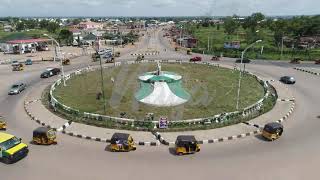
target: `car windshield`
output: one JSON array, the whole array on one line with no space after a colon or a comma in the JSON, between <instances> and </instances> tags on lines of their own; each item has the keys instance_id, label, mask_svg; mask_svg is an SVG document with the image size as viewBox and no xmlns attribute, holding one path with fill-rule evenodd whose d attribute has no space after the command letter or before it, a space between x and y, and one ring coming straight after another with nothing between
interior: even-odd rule
<instances>
[{"instance_id":1,"label":"car windshield","mask_svg":"<svg viewBox=\"0 0 320 180\"><path fill-rule=\"evenodd\" d=\"M18 85L12 85L11 89L12 88L18 88L20 86Z\"/></svg>"},{"instance_id":2,"label":"car windshield","mask_svg":"<svg viewBox=\"0 0 320 180\"><path fill-rule=\"evenodd\" d=\"M14 137L4 142L0 143L0 148L1 146L2 150L7 150L21 143L21 142L18 138Z\"/></svg>"}]
</instances>

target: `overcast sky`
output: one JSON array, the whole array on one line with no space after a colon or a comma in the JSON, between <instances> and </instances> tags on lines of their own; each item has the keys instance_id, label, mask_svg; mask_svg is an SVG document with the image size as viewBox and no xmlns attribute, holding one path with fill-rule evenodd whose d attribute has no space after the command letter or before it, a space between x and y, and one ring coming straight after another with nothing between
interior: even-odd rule
<instances>
[{"instance_id":1,"label":"overcast sky","mask_svg":"<svg viewBox=\"0 0 320 180\"><path fill-rule=\"evenodd\" d=\"M0 0L0 16L201 16L205 15L222 16L237 14L238 15L249 15L255 12L261 12L267 15L299 15L320 14L320 0Z\"/></svg>"}]
</instances>

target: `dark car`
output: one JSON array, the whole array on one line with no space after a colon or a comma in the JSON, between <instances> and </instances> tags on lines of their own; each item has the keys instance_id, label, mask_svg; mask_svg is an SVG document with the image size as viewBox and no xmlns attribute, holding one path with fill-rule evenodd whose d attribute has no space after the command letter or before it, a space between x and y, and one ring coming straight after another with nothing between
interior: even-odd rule
<instances>
[{"instance_id":1,"label":"dark car","mask_svg":"<svg viewBox=\"0 0 320 180\"><path fill-rule=\"evenodd\" d=\"M60 74L61 71L60 68L52 68L51 71L53 74L53 75L57 75Z\"/></svg>"},{"instance_id":2,"label":"dark car","mask_svg":"<svg viewBox=\"0 0 320 180\"><path fill-rule=\"evenodd\" d=\"M22 83L17 83L19 84L15 84L11 86L11 88L8 93L10 95L12 95L21 94L19 93L26 89L26 84Z\"/></svg>"},{"instance_id":3,"label":"dark car","mask_svg":"<svg viewBox=\"0 0 320 180\"><path fill-rule=\"evenodd\" d=\"M251 60L247 58L243 58L242 63L250 63L251 61ZM241 63L241 57L240 59L238 59L234 62L238 63Z\"/></svg>"},{"instance_id":4,"label":"dark car","mask_svg":"<svg viewBox=\"0 0 320 180\"><path fill-rule=\"evenodd\" d=\"M280 81L286 84L295 84L296 80L295 81L294 77L288 76L284 76L280 78Z\"/></svg>"},{"instance_id":5,"label":"dark car","mask_svg":"<svg viewBox=\"0 0 320 180\"><path fill-rule=\"evenodd\" d=\"M46 69L43 73L41 73L40 77L43 78L48 78L52 76L57 75L60 73L60 69L58 68L50 68Z\"/></svg>"},{"instance_id":6,"label":"dark car","mask_svg":"<svg viewBox=\"0 0 320 180\"><path fill-rule=\"evenodd\" d=\"M28 59L25 61L25 65L32 65L33 63L31 59Z\"/></svg>"},{"instance_id":7,"label":"dark car","mask_svg":"<svg viewBox=\"0 0 320 180\"><path fill-rule=\"evenodd\" d=\"M195 56L197 57L193 57L190 59L190 63L191 62L201 61L203 59L199 56Z\"/></svg>"}]
</instances>

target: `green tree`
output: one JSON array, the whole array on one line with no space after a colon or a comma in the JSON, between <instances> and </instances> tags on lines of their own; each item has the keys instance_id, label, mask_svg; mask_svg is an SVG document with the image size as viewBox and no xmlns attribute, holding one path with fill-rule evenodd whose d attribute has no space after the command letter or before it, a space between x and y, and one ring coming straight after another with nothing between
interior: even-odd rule
<instances>
[{"instance_id":1,"label":"green tree","mask_svg":"<svg viewBox=\"0 0 320 180\"><path fill-rule=\"evenodd\" d=\"M81 19L73 19L72 22L73 25L78 25L81 21Z\"/></svg>"},{"instance_id":2,"label":"green tree","mask_svg":"<svg viewBox=\"0 0 320 180\"><path fill-rule=\"evenodd\" d=\"M49 22L47 28L46 28L48 32L53 33L55 33L59 28L60 27L58 23L54 22Z\"/></svg>"},{"instance_id":3,"label":"green tree","mask_svg":"<svg viewBox=\"0 0 320 180\"><path fill-rule=\"evenodd\" d=\"M227 17L226 19L225 17L224 24L225 32L230 35L234 33L238 28L239 26L239 22L232 17Z\"/></svg>"},{"instance_id":4,"label":"green tree","mask_svg":"<svg viewBox=\"0 0 320 180\"><path fill-rule=\"evenodd\" d=\"M34 29L38 26L38 22L32 19L30 20L26 20L25 22L26 28L30 29Z\"/></svg>"},{"instance_id":5,"label":"green tree","mask_svg":"<svg viewBox=\"0 0 320 180\"><path fill-rule=\"evenodd\" d=\"M61 41L63 41L67 44L72 44L73 42L73 33L70 31L66 29L62 29L59 34L58 39Z\"/></svg>"},{"instance_id":6,"label":"green tree","mask_svg":"<svg viewBox=\"0 0 320 180\"><path fill-rule=\"evenodd\" d=\"M23 22L18 22L16 26L16 30L20 31L25 30L25 23Z\"/></svg>"},{"instance_id":7,"label":"green tree","mask_svg":"<svg viewBox=\"0 0 320 180\"><path fill-rule=\"evenodd\" d=\"M42 29L46 29L49 23L49 21L45 20L41 20L39 24L39 27Z\"/></svg>"},{"instance_id":8,"label":"green tree","mask_svg":"<svg viewBox=\"0 0 320 180\"><path fill-rule=\"evenodd\" d=\"M258 26L264 27L262 26L264 26L263 21L265 18L265 16L261 13L255 13L245 19L243 24L242 25L244 29L248 29L252 32L255 32L257 30Z\"/></svg>"},{"instance_id":9,"label":"green tree","mask_svg":"<svg viewBox=\"0 0 320 180\"><path fill-rule=\"evenodd\" d=\"M274 32L274 37L275 45L279 47L280 47L280 44L282 40L283 36L288 35L288 21L284 19L279 19L281 20L274 21L269 25L270 27L268 28Z\"/></svg>"}]
</instances>

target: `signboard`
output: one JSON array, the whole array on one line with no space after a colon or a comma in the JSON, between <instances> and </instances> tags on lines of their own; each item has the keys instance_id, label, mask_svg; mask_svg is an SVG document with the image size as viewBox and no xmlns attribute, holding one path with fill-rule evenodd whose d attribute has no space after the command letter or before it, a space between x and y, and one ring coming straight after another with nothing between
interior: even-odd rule
<instances>
[{"instance_id":1,"label":"signboard","mask_svg":"<svg viewBox=\"0 0 320 180\"><path fill-rule=\"evenodd\" d=\"M227 49L239 49L240 47L240 41L234 41L230 42L225 42L224 44L224 48Z\"/></svg>"},{"instance_id":2,"label":"signboard","mask_svg":"<svg viewBox=\"0 0 320 180\"><path fill-rule=\"evenodd\" d=\"M167 117L160 117L159 120L159 127L160 129L164 129L168 128L168 121Z\"/></svg>"}]
</instances>

